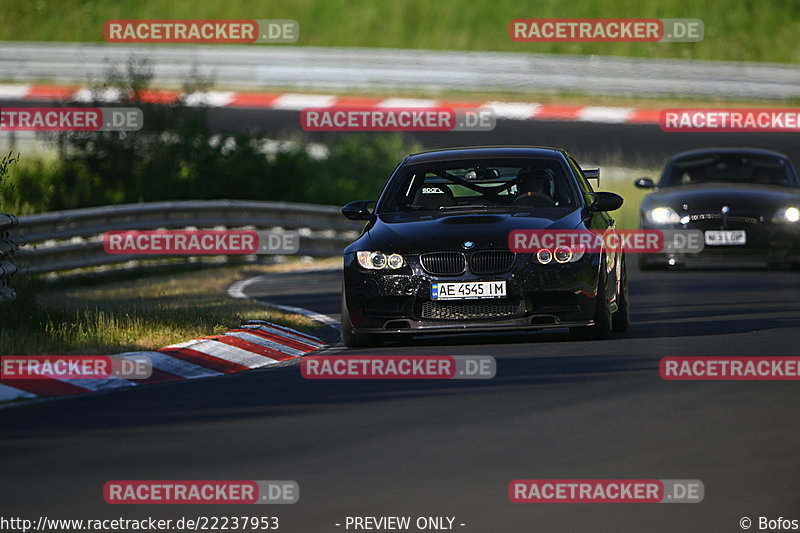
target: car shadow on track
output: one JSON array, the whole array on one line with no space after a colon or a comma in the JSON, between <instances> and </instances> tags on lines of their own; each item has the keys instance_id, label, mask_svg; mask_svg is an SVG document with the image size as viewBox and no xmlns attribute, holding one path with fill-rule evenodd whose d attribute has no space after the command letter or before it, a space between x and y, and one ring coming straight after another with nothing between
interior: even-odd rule
<instances>
[{"instance_id":1,"label":"car shadow on track","mask_svg":"<svg viewBox=\"0 0 800 533\"><path fill-rule=\"evenodd\" d=\"M657 378L657 360L647 357L582 355L576 356L543 357L531 356L498 360L496 377L486 380L307 380L301 376L298 365L241 373L218 378L129 389L107 394L97 394L26 405L0 410L4 455L28 452L13 443L31 438L55 437L82 431L107 431L116 428L152 427L256 417L264 420L334 409L353 409L355 415L360 404L403 399L434 398L462 394L487 394L510 387L547 387L609 381L633 372L648 373Z\"/></svg>"}]
</instances>

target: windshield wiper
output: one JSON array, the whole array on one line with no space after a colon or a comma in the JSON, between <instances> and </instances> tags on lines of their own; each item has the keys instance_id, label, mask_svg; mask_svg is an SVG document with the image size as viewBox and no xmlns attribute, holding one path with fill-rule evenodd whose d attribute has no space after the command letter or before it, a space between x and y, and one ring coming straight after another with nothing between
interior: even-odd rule
<instances>
[{"instance_id":1,"label":"windshield wiper","mask_svg":"<svg viewBox=\"0 0 800 533\"><path fill-rule=\"evenodd\" d=\"M470 204L472 205L439 206L439 210L446 210L469 209L494 209L507 210L513 206L496 205Z\"/></svg>"}]
</instances>

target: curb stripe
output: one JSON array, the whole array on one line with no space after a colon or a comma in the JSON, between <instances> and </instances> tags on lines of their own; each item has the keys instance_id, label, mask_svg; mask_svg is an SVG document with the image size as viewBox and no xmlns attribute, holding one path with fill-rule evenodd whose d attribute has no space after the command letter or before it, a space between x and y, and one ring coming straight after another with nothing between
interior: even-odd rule
<instances>
[{"instance_id":1,"label":"curb stripe","mask_svg":"<svg viewBox=\"0 0 800 533\"><path fill-rule=\"evenodd\" d=\"M302 110L308 107L329 107L335 105L337 97L330 95L298 94L288 93L280 96L274 101L272 106L274 109L295 110Z\"/></svg>"},{"instance_id":2,"label":"curb stripe","mask_svg":"<svg viewBox=\"0 0 800 533\"><path fill-rule=\"evenodd\" d=\"M231 101L227 106L236 107L272 107L277 99L281 96L280 94L260 93L235 93Z\"/></svg>"},{"instance_id":3,"label":"curb stripe","mask_svg":"<svg viewBox=\"0 0 800 533\"><path fill-rule=\"evenodd\" d=\"M313 350L313 348L303 349L298 349L275 341L267 337L249 332L240 332L233 331L226 333L226 337L236 338L261 346L282 354L290 355L294 357L300 357Z\"/></svg>"},{"instance_id":4,"label":"curb stripe","mask_svg":"<svg viewBox=\"0 0 800 533\"><path fill-rule=\"evenodd\" d=\"M215 335L191 340L154 351L126 352L118 355L122 357L147 357L152 363L152 375L145 379L68 379L0 380L0 401L35 398L41 396L73 395L128 388L135 386L217 376L244 371L294 359L325 346L321 339L259 320L259 324L247 324L221 335Z\"/></svg>"},{"instance_id":5,"label":"curb stripe","mask_svg":"<svg viewBox=\"0 0 800 533\"><path fill-rule=\"evenodd\" d=\"M591 122L618 123L623 123L628 122L634 110L630 108L598 107L586 107L579 110L578 117L580 121Z\"/></svg>"},{"instance_id":6,"label":"curb stripe","mask_svg":"<svg viewBox=\"0 0 800 533\"><path fill-rule=\"evenodd\" d=\"M537 104L515 103L503 102L488 102L485 106L489 109L499 118L503 118L523 120L527 120L533 118L537 113L541 106Z\"/></svg>"},{"instance_id":7,"label":"curb stripe","mask_svg":"<svg viewBox=\"0 0 800 533\"><path fill-rule=\"evenodd\" d=\"M427 99L400 98L388 98L381 101L377 105L377 107L386 108L429 108L437 106L437 100Z\"/></svg>"},{"instance_id":8,"label":"curb stripe","mask_svg":"<svg viewBox=\"0 0 800 533\"><path fill-rule=\"evenodd\" d=\"M547 104L543 104L538 108L534 118L539 119L561 120L576 121L583 107Z\"/></svg>"},{"instance_id":9,"label":"curb stripe","mask_svg":"<svg viewBox=\"0 0 800 533\"><path fill-rule=\"evenodd\" d=\"M7 85L0 85L0 98L30 98L31 87L28 85L11 84Z\"/></svg>"},{"instance_id":10,"label":"curb stripe","mask_svg":"<svg viewBox=\"0 0 800 533\"><path fill-rule=\"evenodd\" d=\"M225 335L217 337L209 338L211 340L244 350L278 361L282 361L298 357L297 355L293 355L246 340L237 337Z\"/></svg>"},{"instance_id":11,"label":"curb stripe","mask_svg":"<svg viewBox=\"0 0 800 533\"><path fill-rule=\"evenodd\" d=\"M254 328L246 329L234 329L226 334L239 337L241 335L231 335L235 333L243 334L256 337L262 340L271 341L267 346L274 345L279 347L276 349L282 350L287 347L294 351L300 352L299 355L317 349L319 346L313 346L309 344L300 342L266 331Z\"/></svg>"},{"instance_id":12,"label":"curb stripe","mask_svg":"<svg viewBox=\"0 0 800 533\"><path fill-rule=\"evenodd\" d=\"M267 322L261 321L250 321L241 326L244 328L251 326L257 326L261 328L265 331L276 331L291 338L299 337L301 342L309 342L321 346L325 344L323 341L316 337L311 336L287 326L281 326Z\"/></svg>"},{"instance_id":13,"label":"curb stripe","mask_svg":"<svg viewBox=\"0 0 800 533\"><path fill-rule=\"evenodd\" d=\"M29 380L0 380L0 384L5 384L24 391L32 393L37 396L49 396L64 395L83 394L88 390L62 381L51 379L31 379Z\"/></svg>"},{"instance_id":14,"label":"curb stripe","mask_svg":"<svg viewBox=\"0 0 800 533\"><path fill-rule=\"evenodd\" d=\"M120 354L124 356L145 356L149 358L152 364L154 369L176 377L176 379L191 379L201 377L207 377L224 374L200 365L198 362L199 356L208 357L198 351L196 356L190 356L186 361L182 359L180 355L173 353L168 354L161 351L150 351L148 352L131 352Z\"/></svg>"},{"instance_id":15,"label":"curb stripe","mask_svg":"<svg viewBox=\"0 0 800 533\"><path fill-rule=\"evenodd\" d=\"M34 398L37 396L30 392L4 384L0 384L0 401L7 401L22 398Z\"/></svg>"},{"instance_id":16,"label":"curb stripe","mask_svg":"<svg viewBox=\"0 0 800 533\"><path fill-rule=\"evenodd\" d=\"M250 369L244 365L216 357L190 348L178 347L160 349L163 354L191 363L199 369L187 378L192 378L233 373Z\"/></svg>"},{"instance_id":17,"label":"curb stripe","mask_svg":"<svg viewBox=\"0 0 800 533\"><path fill-rule=\"evenodd\" d=\"M264 359L272 359L259 354L225 343L207 339L199 341L189 341L195 343L190 345L191 348L200 352L244 366L248 369L257 368L269 364Z\"/></svg>"},{"instance_id":18,"label":"curb stripe","mask_svg":"<svg viewBox=\"0 0 800 533\"><path fill-rule=\"evenodd\" d=\"M523 102L473 101L460 101L390 97L386 98L313 94L210 91L204 94L183 95L189 106L206 105L214 107L233 107L256 108L298 111L312 107L350 106L384 108L401 107L421 107L486 108L492 109L497 118L524 120L559 120L623 124L629 123L646 124L657 124L659 119L659 109L546 104ZM39 100L63 100L72 98L88 102L92 92L86 87L62 86L42 84L29 85L23 84L0 84L0 98ZM152 89L140 92L139 101L151 103L171 103L176 101L182 93L175 90ZM116 96L114 90L101 95L102 100L113 101Z\"/></svg>"}]
</instances>

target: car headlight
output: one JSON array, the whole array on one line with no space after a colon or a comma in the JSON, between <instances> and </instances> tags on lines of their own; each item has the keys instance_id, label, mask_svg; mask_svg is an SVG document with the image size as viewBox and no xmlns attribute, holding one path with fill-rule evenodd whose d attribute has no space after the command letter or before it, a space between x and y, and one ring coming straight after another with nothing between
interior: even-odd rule
<instances>
[{"instance_id":1,"label":"car headlight","mask_svg":"<svg viewBox=\"0 0 800 533\"><path fill-rule=\"evenodd\" d=\"M800 219L800 208L793 206L788 207L779 209L773 218L773 222L778 223L797 223Z\"/></svg>"},{"instance_id":2,"label":"car headlight","mask_svg":"<svg viewBox=\"0 0 800 533\"><path fill-rule=\"evenodd\" d=\"M547 264L551 262L553 256L551 251L547 249L543 248L538 251L536 255L537 260L542 264Z\"/></svg>"},{"instance_id":3,"label":"car headlight","mask_svg":"<svg viewBox=\"0 0 800 533\"><path fill-rule=\"evenodd\" d=\"M552 250L545 248L543 248L537 251L532 260L541 264L548 264L553 261L557 263L571 263L576 262L582 258L585 253L584 249L572 248L568 246L558 246Z\"/></svg>"},{"instance_id":4,"label":"car headlight","mask_svg":"<svg viewBox=\"0 0 800 533\"><path fill-rule=\"evenodd\" d=\"M571 248L567 246L560 246L555 248L553 255L553 257L557 263L564 263L569 262L572 258L573 253Z\"/></svg>"},{"instance_id":5,"label":"car headlight","mask_svg":"<svg viewBox=\"0 0 800 533\"><path fill-rule=\"evenodd\" d=\"M676 211L670 207L663 206L652 209L646 212L647 221L653 224L663 225L666 224L676 224L680 222L680 217Z\"/></svg>"},{"instance_id":6,"label":"car headlight","mask_svg":"<svg viewBox=\"0 0 800 533\"><path fill-rule=\"evenodd\" d=\"M404 259L401 255L394 253L390 254L386 254L382 252L372 251L358 251L356 255L358 263L365 269L378 270L386 268L396 270L406 265Z\"/></svg>"}]
</instances>

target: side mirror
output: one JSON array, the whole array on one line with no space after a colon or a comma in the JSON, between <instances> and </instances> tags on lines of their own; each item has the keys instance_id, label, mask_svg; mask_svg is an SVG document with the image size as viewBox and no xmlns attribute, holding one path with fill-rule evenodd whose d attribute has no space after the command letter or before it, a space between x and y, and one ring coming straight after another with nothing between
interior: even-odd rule
<instances>
[{"instance_id":1,"label":"side mirror","mask_svg":"<svg viewBox=\"0 0 800 533\"><path fill-rule=\"evenodd\" d=\"M623 205L624 199L620 196L614 193L608 192L593 192L594 201L588 204L587 206L590 211L613 211L618 209Z\"/></svg>"},{"instance_id":2,"label":"side mirror","mask_svg":"<svg viewBox=\"0 0 800 533\"><path fill-rule=\"evenodd\" d=\"M369 211L368 206L373 202L371 201L361 200L363 201L356 201L346 204L341 210L343 215L350 220L374 220L375 215Z\"/></svg>"},{"instance_id":3,"label":"side mirror","mask_svg":"<svg viewBox=\"0 0 800 533\"><path fill-rule=\"evenodd\" d=\"M646 189L651 189L655 188L655 182L650 178L646 177L642 177L634 180L634 184L637 188Z\"/></svg>"}]
</instances>

